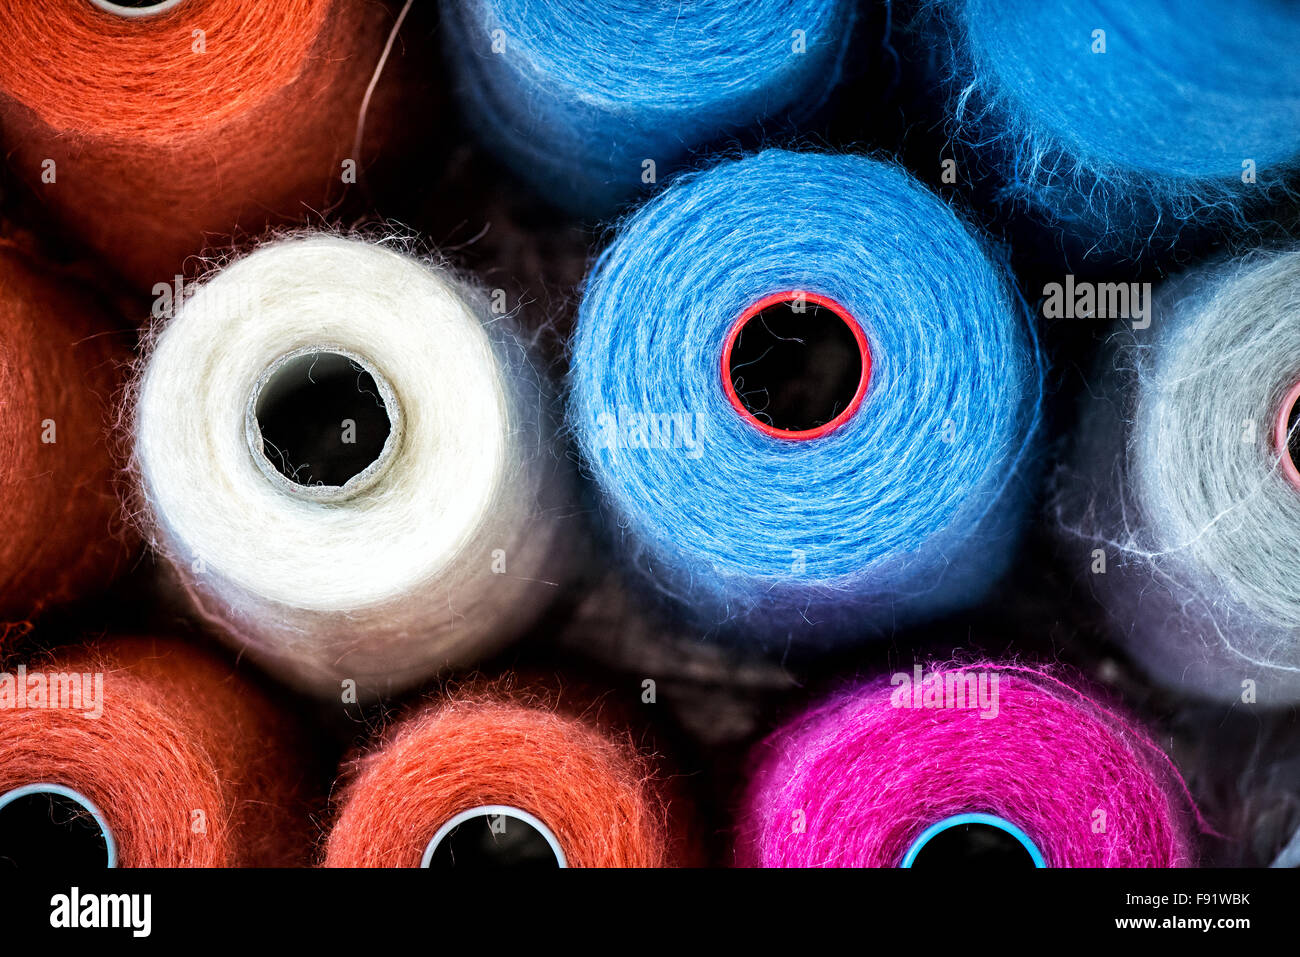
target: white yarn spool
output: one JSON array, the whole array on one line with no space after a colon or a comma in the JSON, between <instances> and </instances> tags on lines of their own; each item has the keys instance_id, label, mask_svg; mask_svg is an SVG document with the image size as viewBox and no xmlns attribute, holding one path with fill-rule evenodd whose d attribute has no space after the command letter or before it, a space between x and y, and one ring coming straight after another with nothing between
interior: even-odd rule
<instances>
[{"instance_id":1,"label":"white yarn spool","mask_svg":"<svg viewBox=\"0 0 1300 957\"><path fill-rule=\"evenodd\" d=\"M1059 502L1060 523L1091 552L1079 555L1132 655L1163 685L1221 701L1283 706L1300 701L1300 489L1292 478L1287 441L1300 438L1286 417L1300 377L1300 252L1258 254L1177 280L1158 291L1151 328L1116 336L1112 368L1096 386L1082 426L1077 475L1066 477ZM1105 571L1098 571L1098 554L1104 555Z\"/></svg>"},{"instance_id":2,"label":"white yarn spool","mask_svg":"<svg viewBox=\"0 0 1300 957\"><path fill-rule=\"evenodd\" d=\"M567 566L561 515L570 513L568 472L556 448L547 392L517 341L490 317L484 298L442 270L381 245L323 235L273 241L214 274L182 303L156 336L134 392L134 466L153 543L176 569L200 613L289 682L328 696L348 678L369 694L397 691L494 650L529 624L558 592ZM291 479L276 469L277 449L263 444L260 424L288 397L326 367L346 363L359 384L368 372L377 388L366 396L343 388L338 401L358 406L349 449L345 421L316 423L308 406L301 431L337 430L341 440L322 455L357 470L357 447L379 447L372 461L351 478L331 484ZM389 430L381 448L374 423L377 404Z\"/></svg>"}]
</instances>

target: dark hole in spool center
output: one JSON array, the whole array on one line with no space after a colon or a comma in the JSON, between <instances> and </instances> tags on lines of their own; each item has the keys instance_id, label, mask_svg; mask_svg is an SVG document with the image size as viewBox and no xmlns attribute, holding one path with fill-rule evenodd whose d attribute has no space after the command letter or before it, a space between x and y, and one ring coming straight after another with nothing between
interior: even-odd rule
<instances>
[{"instance_id":1,"label":"dark hole in spool center","mask_svg":"<svg viewBox=\"0 0 1300 957\"><path fill-rule=\"evenodd\" d=\"M961 868L1019 869L1035 867L1035 862L1026 848L1016 837L1001 828L981 823L960 823L947 828L932 836L918 851L912 863L913 868L929 867L954 869Z\"/></svg>"},{"instance_id":2,"label":"dark hole in spool center","mask_svg":"<svg viewBox=\"0 0 1300 957\"><path fill-rule=\"evenodd\" d=\"M108 844L100 825L88 809L71 797L54 792L40 791L17 797L0 808L0 868L55 868L63 870L107 868L109 864Z\"/></svg>"},{"instance_id":3,"label":"dark hole in spool center","mask_svg":"<svg viewBox=\"0 0 1300 957\"><path fill-rule=\"evenodd\" d=\"M503 814L483 813L460 822L447 833L433 851L428 863L429 868L494 869L558 869L560 865L554 850L542 833L526 821Z\"/></svg>"},{"instance_id":4,"label":"dark hole in spool center","mask_svg":"<svg viewBox=\"0 0 1300 957\"><path fill-rule=\"evenodd\" d=\"M852 320L824 299L794 295L768 298L739 323L725 361L730 386L729 399L764 429L797 438L803 433L823 434L849 418L860 400L870 366L865 344Z\"/></svg>"},{"instance_id":5,"label":"dark hole in spool center","mask_svg":"<svg viewBox=\"0 0 1300 957\"><path fill-rule=\"evenodd\" d=\"M263 455L284 477L303 486L342 486L379 459L392 428L386 405L373 376L350 357L330 352L313 352L286 360L263 385L254 411L263 442Z\"/></svg>"}]
</instances>

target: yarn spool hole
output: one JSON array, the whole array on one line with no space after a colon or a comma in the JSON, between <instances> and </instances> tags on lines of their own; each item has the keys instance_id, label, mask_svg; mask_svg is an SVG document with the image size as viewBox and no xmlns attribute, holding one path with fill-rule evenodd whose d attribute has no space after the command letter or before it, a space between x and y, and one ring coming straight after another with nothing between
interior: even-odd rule
<instances>
[{"instance_id":1,"label":"yarn spool hole","mask_svg":"<svg viewBox=\"0 0 1300 957\"><path fill-rule=\"evenodd\" d=\"M1300 382L1297 382L1288 393L1281 404L1275 428L1275 447L1278 452L1283 473L1294 487L1300 490L1300 426Z\"/></svg>"},{"instance_id":2,"label":"yarn spool hole","mask_svg":"<svg viewBox=\"0 0 1300 957\"><path fill-rule=\"evenodd\" d=\"M16 788L0 796L0 868L34 869L38 868L68 870L116 867L116 846L110 831L100 812L90 800L75 790L56 784L40 783Z\"/></svg>"},{"instance_id":3,"label":"yarn spool hole","mask_svg":"<svg viewBox=\"0 0 1300 957\"><path fill-rule=\"evenodd\" d=\"M90 0L91 4L97 8L109 13L125 17L143 17L163 13L180 5L184 0L115 0Z\"/></svg>"},{"instance_id":4,"label":"yarn spool hole","mask_svg":"<svg viewBox=\"0 0 1300 957\"><path fill-rule=\"evenodd\" d=\"M798 292L784 292L765 297L746 309L734 324L725 343L722 358L722 381L728 400L740 415L766 435L788 440L807 440L824 436L848 421L860 406L870 378L871 353L863 330L842 306L823 296Z\"/></svg>"},{"instance_id":5,"label":"yarn spool hole","mask_svg":"<svg viewBox=\"0 0 1300 957\"><path fill-rule=\"evenodd\" d=\"M395 453L396 438L400 433L400 411L392 388L378 371L356 355L340 351L311 349L286 355L271 366L262 376L249 403L247 430L255 461L267 477L296 495L325 500L339 500L357 493L384 469Z\"/></svg>"},{"instance_id":6,"label":"yarn spool hole","mask_svg":"<svg viewBox=\"0 0 1300 957\"><path fill-rule=\"evenodd\" d=\"M938 822L925 830L907 851L901 866L907 868L953 869L960 868L1010 869L1015 868L1041 868L1046 866L1040 851L1024 832L1004 819L989 814L961 814Z\"/></svg>"},{"instance_id":7,"label":"yarn spool hole","mask_svg":"<svg viewBox=\"0 0 1300 957\"><path fill-rule=\"evenodd\" d=\"M421 865L426 868L499 869L549 869L567 867L566 858L553 832L535 816L514 807L495 805L474 808L457 814L439 829L425 850Z\"/></svg>"}]
</instances>

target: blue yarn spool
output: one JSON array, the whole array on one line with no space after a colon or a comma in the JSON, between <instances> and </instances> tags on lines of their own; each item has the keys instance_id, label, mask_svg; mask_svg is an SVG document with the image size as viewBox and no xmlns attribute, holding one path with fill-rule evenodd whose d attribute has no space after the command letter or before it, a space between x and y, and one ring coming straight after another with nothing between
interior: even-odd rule
<instances>
[{"instance_id":1,"label":"blue yarn spool","mask_svg":"<svg viewBox=\"0 0 1300 957\"><path fill-rule=\"evenodd\" d=\"M626 221L588 279L575 333L570 417L581 451L634 560L658 588L699 611L706 624L743 626L747 635L813 638L889 631L894 624L955 610L981 599L1010 561L1027 500L1041 388L1041 362L1024 306L977 236L945 204L896 166L858 156L803 154L772 150L681 178ZM721 363L738 318L768 297L790 290L837 303L869 346L869 380L855 412L838 403L835 417L818 429L782 437L757 415L744 415L729 398ZM763 382L744 387L761 394Z\"/></svg>"},{"instance_id":2,"label":"blue yarn spool","mask_svg":"<svg viewBox=\"0 0 1300 957\"><path fill-rule=\"evenodd\" d=\"M579 215L603 216L647 188L645 161L654 161L654 177L661 178L688 159L690 152L759 126L797 125L813 117L837 82L855 18L853 0L603 0L597 4L578 0L444 0L442 7L446 51L466 119L490 150L547 199Z\"/></svg>"},{"instance_id":3,"label":"blue yarn spool","mask_svg":"<svg viewBox=\"0 0 1300 957\"><path fill-rule=\"evenodd\" d=\"M1300 161L1300 6L1276 0L1209 0L1194 4L1163 0L934 0L929 8L947 54L955 136L994 166L1005 199L1061 230L1069 246L1104 259L1162 250L1186 227L1244 227L1247 213L1294 190Z\"/></svg>"}]
</instances>

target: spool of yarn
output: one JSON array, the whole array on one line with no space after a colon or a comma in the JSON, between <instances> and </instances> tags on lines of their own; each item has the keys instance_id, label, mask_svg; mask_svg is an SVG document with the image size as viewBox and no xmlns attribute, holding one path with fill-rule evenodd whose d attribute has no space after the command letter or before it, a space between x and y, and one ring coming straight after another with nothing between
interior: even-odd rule
<instances>
[{"instance_id":1,"label":"spool of yarn","mask_svg":"<svg viewBox=\"0 0 1300 957\"><path fill-rule=\"evenodd\" d=\"M766 152L677 181L628 220L589 276L579 313L573 356L571 425L625 547L655 587L692 607L708 625L744 625L745 639L858 635L967 606L982 597L1011 559L1027 499L1041 386L1039 358L1022 305L982 242L951 209L895 166L862 157Z\"/></svg>"},{"instance_id":2,"label":"spool of yarn","mask_svg":"<svg viewBox=\"0 0 1300 957\"><path fill-rule=\"evenodd\" d=\"M555 0L521 4L498 0L442 3L445 48L466 120L489 149L548 200L581 215L605 216L686 161L692 152L759 127L797 126L816 114L839 79L855 16L855 4L846 0L733 0L705 3Z\"/></svg>"},{"instance_id":3,"label":"spool of yarn","mask_svg":"<svg viewBox=\"0 0 1300 957\"><path fill-rule=\"evenodd\" d=\"M98 0L0 0L0 134L10 163L61 228L96 250L139 286L170 282L205 245L241 231L258 234L269 222L298 222L329 210L378 156L397 144L398 114L430 111L397 81L401 46L389 42L397 20L386 4L357 0L183 0L161 3L115 3Z\"/></svg>"},{"instance_id":4,"label":"spool of yarn","mask_svg":"<svg viewBox=\"0 0 1300 957\"><path fill-rule=\"evenodd\" d=\"M351 765L337 799L338 813L326 845L324 864L330 867L460 867L464 868L659 867L682 863L688 856L670 811L666 781L650 754L639 748L630 733L611 724L595 708L577 712L557 707L556 696L499 685L461 690L412 711Z\"/></svg>"},{"instance_id":5,"label":"spool of yarn","mask_svg":"<svg viewBox=\"0 0 1300 957\"><path fill-rule=\"evenodd\" d=\"M486 297L445 270L383 244L312 234L269 243L209 276L157 333L135 387L133 428L142 513L153 541L179 576L201 614L283 679L327 696L349 679L364 693L389 693L495 650L538 617L566 580L569 472L554 443L547 386L531 366L523 344L490 311Z\"/></svg>"},{"instance_id":6,"label":"spool of yarn","mask_svg":"<svg viewBox=\"0 0 1300 957\"><path fill-rule=\"evenodd\" d=\"M833 694L781 728L759 746L740 810L736 856L742 866L1013 867L1166 867L1191 865L1192 855L1185 817L1194 812L1183 783L1159 749L1129 721L1048 672L1014 665L986 663L915 671L849 687Z\"/></svg>"},{"instance_id":7,"label":"spool of yarn","mask_svg":"<svg viewBox=\"0 0 1300 957\"><path fill-rule=\"evenodd\" d=\"M283 866L305 863L311 849L311 792L303 736L291 717L209 652L177 642L134 637L113 639L14 666L0 676L0 866L74 869L109 866L136 867Z\"/></svg>"},{"instance_id":8,"label":"spool of yarn","mask_svg":"<svg viewBox=\"0 0 1300 957\"><path fill-rule=\"evenodd\" d=\"M973 158L997 178L1003 200L1058 229L1070 245L1097 257L1121 258L1165 246L1187 228L1244 224L1265 203L1295 188L1300 165L1300 8L1278 0L1215 0L1192 11L1176 0L1013 0L939 0L925 6L933 33L925 33L928 47L939 50L950 93L953 137L971 146Z\"/></svg>"},{"instance_id":9,"label":"spool of yarn","mask_svg":"<svg viewBox=\"0 0 1300 957\"><path fill-rule=\"evenodd\" d=\"M1300 534L1300 473L1295 469L1300 440L1295 411L1300 373L1300 252L1259 253L1185 276L1156 291L1150 328L1115 336L1079 428L1074 468L1063 475L1056 509L1081 573L1093 583L1127 649L1162 685L1226 702L1241 701L1278 706L1300 701L1300 591L1291 572L1292 544Z\"/></svg>"},{"instance_id":10,"label":"spool of yarn","mask_svg":"<svg viewBox=\"0 0 1300 957\"><path fill-rule=\"evenodd\" d=\"M129 355L129 341L115 332L98 306L75 285L12 241L0 237L0 389L5 411L0 427L0 491L6 526L0 537L0 623L32 618L49 606L92 594L107 585L127 561L131 536L120 527L118 502L113 485L114 465L107 438L115 399Z\"/></svg>"}]
</instances>

